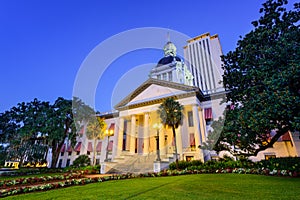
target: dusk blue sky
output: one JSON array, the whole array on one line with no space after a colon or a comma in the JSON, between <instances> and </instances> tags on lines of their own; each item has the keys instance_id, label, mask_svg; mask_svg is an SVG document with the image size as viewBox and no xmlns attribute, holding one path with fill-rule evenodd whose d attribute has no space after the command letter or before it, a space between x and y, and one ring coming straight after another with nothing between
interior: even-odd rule
<instances>
[{"instance_id":1,"label":"dusk blue sky","mask_svg":"<svg viewBox=\"0 0 300 200\"><path fill-rule=\"evenodd\" d=\"M53 102L57 97L72 98L73 85L78 71L83 61L94 48L106 39L126 30L144 27L160 27L175 30L192 37L208 32L219 36L224 54L234 49L239 38L253 29L251 22L260 18L259 9L264 1L260 0L226 0L206 1L202 0L186 1L163 1L159 0L145 1L141 0L115 1L51 0L39 1L25 0L0 0L0 82L0 113L23 101L28 102L36 98L40 100ZM97 93L95 97L96 109L102 112L111 110L112 91L119 79L127 72L136 66L148 63L155 63L163 56L163 52L158 50L146 50L134 52L123 56L113 62L99 82ZM162 45L167 41L167 33L161 37ZM148 77L138 76L140 83ZM121 99L123 94L113 94ZM131 90L139 85L137 85L127 90ZM145 40L149 37L145 34ZM295 0L288 3L293 4ZM103 59L99 55L99 60Z\"/></svg>"}]
</instances>

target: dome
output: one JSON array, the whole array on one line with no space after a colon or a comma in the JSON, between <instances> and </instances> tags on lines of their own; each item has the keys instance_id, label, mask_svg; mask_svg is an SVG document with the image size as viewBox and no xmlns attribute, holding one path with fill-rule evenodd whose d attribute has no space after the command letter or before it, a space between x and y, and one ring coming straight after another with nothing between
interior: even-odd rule
<instances>
[{"instance_id":1,"label":"dome","mask_svg":"<svg viewBox=\"0 0 300 200\"><path fill-rule=\"evenodd\" d=\"M177 48L176 47L172 42L168 41L165 45L163 49L164 51L164 55L166 56L173 55L171 56L176 56L176 52Z\"/></svg>"},{"instance_id":2,"label":"dome","mask_svg":"<svg viewBox=\"0 0 300 200\"><path fill-rule=\"evenodd\" d=\"M159 61L157 65L158 66L169 64L173 62L174 60L177 61L181 62L181 59L179 57L175 56L176 57L169 55L171 56L164 57L161 59Z\"/></svg>"},{"instance_id":3,"label":"dome","mask_svg":"<svg viewBox=\"0 0 300 200\"><path fill-rule=\"evenodd\" d=\"M164 49L164 57L161 59L159 61L156 67L159 67L160 66L169 64L173 62L181 62L181 59L177 56L176 55L176 51L177 49L173 42L168 41L164 46L163 51Z\"/></svg>"}]
</instances>

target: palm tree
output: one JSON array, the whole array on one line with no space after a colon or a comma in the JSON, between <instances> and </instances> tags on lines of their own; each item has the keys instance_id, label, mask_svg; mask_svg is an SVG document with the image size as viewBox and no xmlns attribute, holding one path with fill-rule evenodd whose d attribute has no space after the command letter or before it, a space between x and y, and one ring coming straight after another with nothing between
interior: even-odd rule
<instances>
[{"instance_id":1,"label":"palm tree","mask_svg":"<svg viewBox=\"0 0 300 200\"><path fill-rule=\"evenodd\" d=\"M175 145L175 150L176 166L177 170L179 168L178 165L177 144L176 141L176 134L175 129L181 124L182 118L182 114L183 106L178 102L173 99L175 98L167 98L159 107L158 111L157 111L160 117L162 123L166 126L166 125L172 128L174 141Z\"/></svg>"},{"instance_id":2,"label":"palm tree","mask_svg":"<svg viewBox=\"0 0 300 200\"><path fill-rule=\"evenodd\" d=\"M95 117L91 117L93 118L89 119L87 127L86 135L88 139L92 139L94 141L93 156L93 167L96 163L96 143L98 139L102 139L104 135L104 133L106 129L107 125L103 118Z\"/></svg>"}]
</instances>

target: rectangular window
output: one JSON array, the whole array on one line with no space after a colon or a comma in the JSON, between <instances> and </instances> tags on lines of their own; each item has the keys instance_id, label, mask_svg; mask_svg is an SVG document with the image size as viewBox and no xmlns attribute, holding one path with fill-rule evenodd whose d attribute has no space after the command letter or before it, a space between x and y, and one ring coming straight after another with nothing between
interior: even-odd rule
<instances>
[{"instance_id":1,"label":"rectangular window","mask_svg":"<svg viewBox=\"0 0 300 200\"><path fill-rule=\"evenodd\" d=\"M72 152L68 152L68 156L71 156Z\"/></svg>"},{"instance_id":2,"label":"rectangular window","mask_svg":"<svg viewBox=\"0 0 300 200\"><path fill-rule=\"evenodd\" d=\"M191 151L195 151L196 150L195 146L196 148L195 143L195 137L194 133L191 133L190 136L190 143Z\"/></svg>"},{"instance_id":3,"label":"rectangular window","mask_svg":"<svg viewBox=\"0 0 300 200\"><path fill-rule=\"evenodd\" d=\"M194 126L193 121L193 112L192 111L188 111L188 125L189 127L193 127Z\"/></svg>"},{"instance_id":4,"label":"rectangular window","mask_svg":"<svg viewBox=\"0 0 300 200\"><path fill-rule=\"evenodd\" d=\"M205 108L204 111L204 115L206 123L206 125L211 125L212 124L213 116L212 112L212 108Z\"/></svg>"},{"instance_id":5,"label":"rectangular window","mask_svg":"<svg viewBox=\"0 0 300 200\"><path fill-rule=\"evenodd\" d=\"M211 125L213 121L210 119L206 119L206 125L209 126Z\"/></svg>"},{"instance_id":6,"label":"rectangular window","mask_svg":"<svg viewBox=\"0 0 300 200\"><path fill-rule=\"evenodd\" d=\"M161 80L161 75L159 75L161 74L157 75L157 79L160 80Z\"/></svg>"},{"instance_id":7,"label":"rectangular window","mask_svg":"<svg viewBox=\"0 0 300 200\"><path fill-rule=\"evenodd\" d=\"M172 81L172 72L168 72L168 80L171 81Z\"/></svg>"},{"instance_id":8,"label":"rectangular window","mask_svg":"<svg viewBox=\"0 0 300 200\"><path fill-rule=\"evenodd\" d=\"M64 156L64 152L61 152L61 156Z\"/></svg>"},{"instance_id":9,"label":"rectangular window","mask_svg":"<svg viewBox=\"0 0 300 200\"><path fill-rule=\"evenodd\" d=\"M87 151L87 155L90 155L90 151Z\"/></svg>"},{"instance_id":10,"label":"rectangular window","mask_svg":"<svg viewBox=\"0 0 300 200\"><path fill-rule=\"evenodd\" d=\"M268 160L272 158L276 158L276 155L272 154L273 155L265 155L265 160Z\"/></svg>"},{"instance_id":11,"label":"rectangular window","mask_svg":"<svg viewBox=\"0 0 300 200\"><path fill-rule=\"evenodd\" d=\"M66 167L70 166L70 159L67 159L66 166Z\"/></svg>"},{"instance_id":12,"label":"rectangular window","mask_svg":"<svg viewBox=\"0 0 300 200\"><path fill-rule=\"evenodd\" d=\"M194 160L194 157L192 156L186 156L186 161L189 161L187 162Z\"/></svg>"},{"instance_id":13,"label":"rectangular window","mask_svg":"<svg viewBox=\"0 0 300 200\"><path fill-rule=\"evenodd\" d=\"M80 151L78 151L77 150L76 155L80 155Z\"/></svg>"},{"instance_id":14,"label":"rectangular window","mask_svg":"<svg viewBox=\"0 0 300 200\"><path fill-rule=\"evenodd\" d=\"M107 148L108 152L112 152L113 148L113 141L109 141L108 147Z\"/></svg>"},{"instance_id":15,"label":"rectangular window","mask_svg":"<svg viewBox=\"0 0 300 200\"><path fill-rule=\"evenodd\" d=\"M99 165L100 163L100 159L96 159L96 165Z\"/></svg>"},{"instance_id":16,"label":"rectangular window","mask_svg":"<svg viewBox=\"0 0 300 200\"><path fill-rule=\"evenodd\" d=\"M62 166L62 159L59 160L58 168L61 168Z\"/></svg>"},{"instance_id":17,"label":"rectangular window","mask_svg":"<svg viewBox=\"0 0 300 200\"><path fill-rule=\"evenodd\" d=\"M163 73L163 80L167 80L167 73Z\"/></svg>"}]
</instances>

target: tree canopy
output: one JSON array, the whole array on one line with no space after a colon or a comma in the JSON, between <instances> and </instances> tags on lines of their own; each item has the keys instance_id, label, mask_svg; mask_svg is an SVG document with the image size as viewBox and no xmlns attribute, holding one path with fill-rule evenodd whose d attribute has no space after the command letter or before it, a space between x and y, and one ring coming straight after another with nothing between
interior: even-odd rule
<instances>
[{"instance_id":1,"label":"tree canopy","mask_svg":"<svg viewBox=\"0 0 300 200\"><path fill-rule=\"evenodd\" d=\"M20 160L21 165L26 156L26 160L32 162L39 162L44 161L45 156L48 150L45 139L46 128L45 120L48 112L50 108L49 102L42 102L36 99L32 101L27 103L23 102L18 104L12 108L10 110L0 114L0 119L1 123L0 127L2 135L2 143L8 144L6 159Z\"/></svg>"},{"instance_id":2,"label":"tree canopy","mask_svg":"<svg viewBox=\"0 0 300 200\"><path fill-rule=\"evenodd\" d=\"M97 140L102 139L104 138L104 134L107 127L107 125L104 119L105 118L102 118L94 116L95 117L90 118L89 122L88 120L86 135L88 139L93 140L94 144L93 145L93 154L92 165L94 166L96 163L96 144Z\"/></svg>"},{"instance_id":3,"label":"tree canopy","mask_svg":"<svg viewBox=\"0 0 300 200\"><path fill-rule=\"evenodd\" d=\"M294 4L294 8L290 10L286 10L287 1L283 0L268 0L263 5L259 12L263 15L256 21L252 22L254 29L238 41L236 49L228 53L222 57L224 72L223 78L224 86L228 92L226 100L234 105L234 109L228 109L226 113L226 117L223 121L224 126L215 149L220 150L224 149L229 150L233 153L238 153L248 155L256 155L261 151L273 146L276 141L288 131L300 130L300 44L300 34L299 29L300 7L299 3Z\"/></svg>"},{"instance_id":4,"label":"tree canopy","mask_svg":"<svg viewBox=\"0 0 300 200\"><path fill-rule=\"evenodd\" d=\"M6 146L5 151L7 152L6 159L19 160L21 165L24 160L31 162L42 162L47 158L48 150L51 149L52 157L51 167L56 167L60 151L64 143L67 142L74 147L77 135L76 126L79 127L80 124L91 116L95 116L95 111L76 97L73 101L59 97L52 106L49 102L40 101L37 99L26 103L24 102L20 103L3 113L0 113L0 142ZM75 122L74 115L78 116L77 117ZM77 106L73 109L72 105L76 105Z\"/></svg>"}]
</instances>

